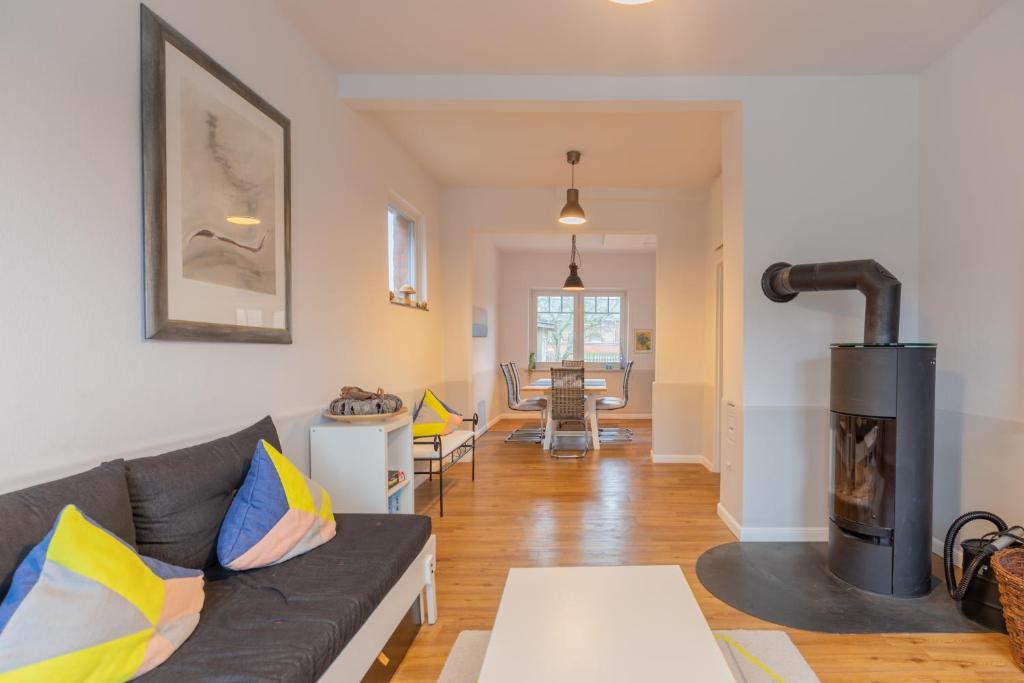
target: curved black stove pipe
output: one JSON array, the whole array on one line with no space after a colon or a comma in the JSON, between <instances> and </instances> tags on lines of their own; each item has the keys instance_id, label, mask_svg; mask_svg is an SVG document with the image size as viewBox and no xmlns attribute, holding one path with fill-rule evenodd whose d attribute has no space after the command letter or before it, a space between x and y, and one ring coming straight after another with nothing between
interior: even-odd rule
<instances>
[{"instance_id":1,"label":"curved black stove pipe","mask_svg":"<svg viewBox=\"0 0 1024 683\"><path fill-rule=\"evenodd\" d=\"M773 264L766 269L762 277L762 290L770 300L781 303L791 301L799 292L810 291L843 290L857 289L866 296L864 343L869 344L893 344L898 342L901 284L899 280L874 260L847 261L794 265L782 262Z\"/></svg>"}]
</instances>

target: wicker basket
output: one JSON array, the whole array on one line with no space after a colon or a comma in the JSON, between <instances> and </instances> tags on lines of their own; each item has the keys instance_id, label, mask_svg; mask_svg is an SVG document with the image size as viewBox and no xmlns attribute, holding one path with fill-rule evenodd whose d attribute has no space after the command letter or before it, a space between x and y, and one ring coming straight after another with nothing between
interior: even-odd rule
<instances>
[{"instance_id":1,"label":"wicker basket","mask_svg":"<svg viewBox=\"0 0 1024 683\"><path fill-rule=\"evenodd\" d=\"M1024 670L1024 548L1011 548L996 552L991 561L991 565L996 575L1013 658L1018 667Z\"/></svg>"}]
</instances>

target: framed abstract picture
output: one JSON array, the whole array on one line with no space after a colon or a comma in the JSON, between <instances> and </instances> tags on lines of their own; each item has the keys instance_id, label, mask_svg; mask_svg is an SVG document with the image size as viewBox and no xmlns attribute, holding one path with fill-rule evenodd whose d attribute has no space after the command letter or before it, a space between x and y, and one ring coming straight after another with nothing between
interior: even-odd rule
<instances>
[{"instance_id":1,"label":"framed abstract picture","mask_svg":"<svg viewBox=\"0 0 1024 683\"><path fill-rule=\"evenodd\" d=\"M654 337L653 330L649 329L634 329L634 347L633 351L636 353L646 353L653 352L654 348Z\"/></svg>"},{"instance_id":2,"label":"framed abstract picture","mask_svg":"<svg viewBox=\"0 0 1024 683\"><path fill-rule=\"evenodd\" d=\"M145 6L141 6L142 126L146 317L146 338L162 339L278 343L291 343L290 200L290 121Z\"/></svg>"}]
</instances>

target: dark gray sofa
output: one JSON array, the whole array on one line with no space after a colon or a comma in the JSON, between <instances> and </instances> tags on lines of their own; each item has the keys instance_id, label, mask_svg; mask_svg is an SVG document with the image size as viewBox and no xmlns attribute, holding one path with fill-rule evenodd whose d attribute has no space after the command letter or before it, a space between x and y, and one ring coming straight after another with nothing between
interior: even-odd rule
<instances>
[{"instance_id":1,"label":"dark gray sofa","mask_svg":"<svg viewBox=\"0 0 1024 683\"><path fill-rule=\"evenodd\" d=\"M197 629L174 655L139 681L314 681L324 673L426 546L432 530L429 517L410 515L337 514L337 536L321 547L276 566L236 574L217 565L215 547L220 525L234 494L244 478L257 441L263 437L280 450L276 428L268 416L251 427L228 437L155 457L105 463L84 473L0 496L0 599L7 593L15 567L47 533L61 507L74 502L87 515L147 555L182 566L206 571L205 603ZM363 672L347 672L344 677L358 680Z\"/></svg>"}]
</instances>

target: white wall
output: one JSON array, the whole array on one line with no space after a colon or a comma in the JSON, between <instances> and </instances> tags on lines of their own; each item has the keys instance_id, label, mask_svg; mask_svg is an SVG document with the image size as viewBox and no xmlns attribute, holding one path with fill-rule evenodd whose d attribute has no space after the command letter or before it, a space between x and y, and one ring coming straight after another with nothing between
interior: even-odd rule
<instances>
[{"instance_id":1,"label":"white wall","mask_svg":"<svg viewBox=\"0 0 1024 683\"><path fill-rule=\"evenodd\" d=\"M745 494L743 473L745 433L743 423L744 389L744 346L745 334L744 303L745 299L744 282L744 211L745 179L743 173L743 110L733 110L726 115L722 129L722 170L721 175L723 263L724 275L723 406L720 464L720 494L719 515L739 537L743 535L740 525Z\"/></svg>"},{"instance_id":2,"label":"white wall","mask_svg":"<svg viewBox=\"0 0 1024 683\"><path fill-rule=\"evenodd\" d=\"M656 262L655 253L614 253L582 250L583 267L579 271L588 291L603 289L616 289L627 291L627 315L624 327L627 360L634 360L630 384L629 406L621 414L650 416L656 353L633 353L632 336L634 329L655 329L655 301ZM530 321L531 289L559 289L567 276L568 248L565 253L514 251L502 252L500 258L499 359L516 361L521 369L526 369L530 347ZM612 395L620 395L622 371L590 371L606 376ZM700 326L704 321L698 320L693 323ZM657 351L657 330L655 344Z\"/></svg>"},{"instance_id":3,"label":"white wall","mask_svg":"<svg viewBox=\"0 0 1024 683\"><path fill-rule=\"evenodd\" d=\"M918 132L917 81L912 78L856 78L809 81L803 86L759 93L743 103L744 250L743 477L742 525L748 537L823 539L827 518L829 342L863 340L864 298L857 292L804 293L788 304L771 303L760 290L760 276L766 266L779 260L794 263L870 258L878 260L903 281L901 339L918 339Z\"/></svg>"},{"instance_id":4,"label":"white wall","mask_svg":"<svg viewBox=\"0 0 1024 683\"><path fill-rule=\"evenodd\" d=\"M478 431L488 427L507 411L507 391L499 366L502 361L499 350L502 326L499 290L500 255L493 239L488 236L480 236L473 241L474 252L471 262L463 266L473 271L472 306L486 311L488 328L486 337L475 337L471 339L472 355L472 374L473 408L480 420ZM466 335L468 330L447 332Z\"/></svg>"},{"instance_id":5,"label":"white wall","mask_svg":"<svg viewBox=\"0 0 1024 683\"><path fill-rule=\"evenodd\" d=\"M719 471L721 465L716 459L716 422L716 411L722 408L716 405L716 350L717 284L717 269L720 263L724 266L724 211L722 178L720 174L713 182L708 192L707 237L703 252L705 289L704 294L705 319L704 332L704 353L702 445L702 453L713 471Z\"/></svg>"},{"instance_id":6,"label":"white wall","mask_svg":"<svg viewBox=\"0 0 1024 683\"><path fill-rule=\"evenodd\" d=\"M922 338L938 343L937 413L934 534L940 539L956 514L973 509L991 510L1013 524L1024 521L1024 504L1020 484L1024 477L1024 269L1020 268L1024 245L1024 90L1021 86L1021 69L1024 65L1024 2L1014 0L1002 6L921 76L921 227L920 261L922 304Z\"/></svg>"},{"instance_id":7,"label":"white wall","mask_svg":"<svg viewBox=\"0 0 1024 683\"><path fill-rule=\"evenodd\" d=\"M153 9L291 119L292 143L293 292L294 344L288 346L144 341L143 334L139 96L139 4L133 0L78 1L4 1L0 26L0 88L3 92L0 172L0 315L4 328L0 364L0 418L6 443L0 456L0 486L6 488L122 454L150 452L241 427L268 413L282 419L289 455L303 466L308 462L306 425L344 383L384 387L411 399L428 384L441 382L443 292L439 282L439 209L436 185L385 133L338 101L335 75L270 0L154 0ZM387 304L385 210L390 190L412 201L428 220L432 312L410 310Z\"/></svg>"}]
</instances>

